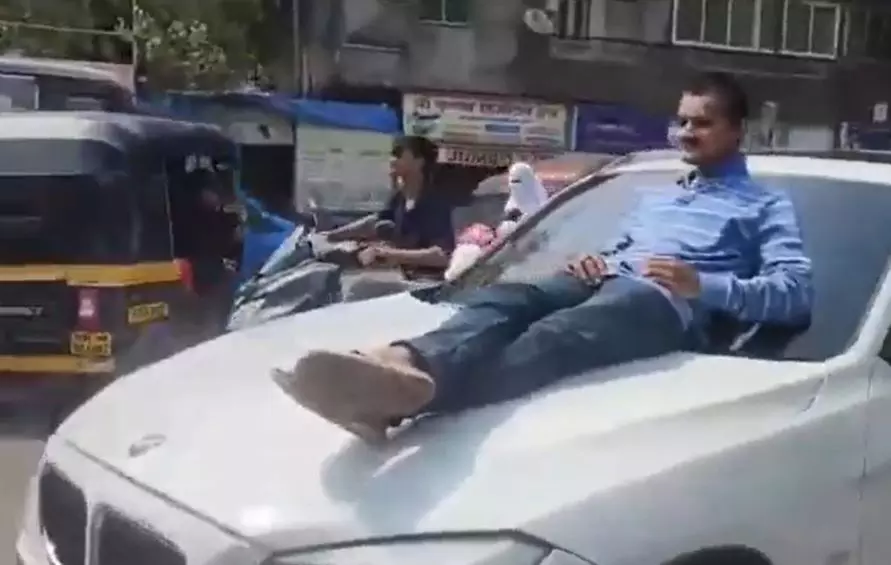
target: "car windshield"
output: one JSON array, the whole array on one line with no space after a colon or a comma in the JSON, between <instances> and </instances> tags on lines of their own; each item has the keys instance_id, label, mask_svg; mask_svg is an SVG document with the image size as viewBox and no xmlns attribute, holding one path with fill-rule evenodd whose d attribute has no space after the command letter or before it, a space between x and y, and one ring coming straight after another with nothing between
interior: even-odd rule
<instances>
[{"instance_id":1,"label":"car windshield","mask_svg":"<svg viewBox=\"0 0 891 565\"><path fill-rule=\"evenodd\" d=\"M771 174L755 176L762 185L783 189L794 202L802 229L806 251L813 261L816 298L812 324L808 329L784 340L769 357L794 360L823 360L842 353L854 339L879 283L883 278L891 251L891 238L880 236L887 231L887 219L891 213L891 187L886 185L836 180L812 176ZM552 205L520 227L511 238L457 281L444 289L439 299L447 300L458 292L497 282L526 282L562 270L569 259L582 253L596 253L615 234L622 216L633 204L638 187L663 185L675 182L681 174L679 169L625 173L617 175L597 177L556 197Z\"/></svg>"}]
</instances>

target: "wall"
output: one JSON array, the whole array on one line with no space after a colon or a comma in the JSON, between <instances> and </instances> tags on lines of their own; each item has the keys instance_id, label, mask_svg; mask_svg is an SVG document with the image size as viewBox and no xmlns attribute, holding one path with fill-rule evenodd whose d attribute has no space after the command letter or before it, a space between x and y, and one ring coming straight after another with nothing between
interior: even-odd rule
<instances>
[{"instance_id":1,"label":"wall","mask_svg":"<svg viewBox=\"0 0 891 565\"><path fill-rule=\"evenodd\" d=\"M273 113L250 109L235 109L221 105L205 104L194 109L197 119L217 125L238 144L257 145L294 145L294 130L291 120Z\"/></svg>"},{"instance_id":2,"label":"wall","mask_svg":"<svg viewBox=\"0 0 891 565\"><path fill-rule=\"evenodd\" d=\"M351 9L341 17L340 27L329 25L337 10L330 10L326 29L341 29L340 43L327 49L316 48L314 70L323 81L388 85L406 90L437 89L521 95L560 101L586 100L630 104L655 113L673 112L685 78L699 70L729 70L741 77L757 108L765 99L780 102L782 120L792 123L837 123L843 115L854 121L891 89L891 75L884 64L877 69L861 64L670 46L671 0L594 0L593 10L601 16L587 32L592 39L559 39L532 34L520 23L525 0L477 1L469 26L444 26L419 23L412 2L397 0L348 0ZM332 5L342 6L347 0L332 0ZM542 4L544 0L528 0L530 5Z\"/></svg>"},{"instance_id":3,"label":"wall","mask_svg":"<svg viewBox=\"0 0 891 565\"><path fill-rule=\"evenodd\" d=\"M515 83L510 65L517 58L519 37L516 33L523 7L523 0L500 0L496 2L476 2L472 16L472 25L464 26L437 25L418 21L413 3L382 0L348 0L350 10L344 12L340 24L332 24L330 18L338 18L337 10L329 9L326 18L317 19L314 24L342 29L341 41L333 57L320 47L322 41L318 34L314 34L312 66L318 80L340 80L365 84L373 82L407 88L452 89L499 93L515 92L519 85Z\"/></svg>"}]
</instances>

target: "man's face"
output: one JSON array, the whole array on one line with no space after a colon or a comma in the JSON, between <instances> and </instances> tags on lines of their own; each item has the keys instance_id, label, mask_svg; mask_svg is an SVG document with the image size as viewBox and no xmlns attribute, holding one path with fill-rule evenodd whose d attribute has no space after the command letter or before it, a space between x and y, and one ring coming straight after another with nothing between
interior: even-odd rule
<instances>
[{"instance_id":1,"label":"man's face","mask_svg":"<svg viewBox=\"0 0 891 565\"><path fill-rule=\"evenodd\" d=\"M414 177L420 174L422 169L422 160L418 158L408 149L403 149L391 158L391 173L399 179L404 179L407 177Z\"/></svg>"},{"instance_id":2,"label":"man's face","mask_svg":"<svg viewBox=\"0 0 891 565\"><path fill-rule=\"evenodd\" d=\"M742 134L741 127L728 120L720 100L714 95L684 93L679 104L678 115L680 128L678 132L678 142L683 153L682 158L690 164L701 166L719 162L738 150Z\"/></svg>"}]
</instances>

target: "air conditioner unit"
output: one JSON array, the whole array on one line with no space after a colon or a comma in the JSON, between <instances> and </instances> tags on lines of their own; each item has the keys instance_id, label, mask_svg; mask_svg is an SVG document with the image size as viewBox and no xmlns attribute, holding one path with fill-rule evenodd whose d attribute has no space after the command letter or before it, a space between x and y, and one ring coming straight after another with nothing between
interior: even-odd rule
<instances>
[{"instance_id":1,"label":"air conditioner unit","mask_svg":"<svg viewBox=\"0 0 891 565\"><path fill-rule=\"evenodd\" d=\"M555 31L555 24L549 12L543 9L537 8L534 8L525 10L523 17L523 21L527 28L537 34L546 35L552 35Z\"/></svg>"}]
</instances>

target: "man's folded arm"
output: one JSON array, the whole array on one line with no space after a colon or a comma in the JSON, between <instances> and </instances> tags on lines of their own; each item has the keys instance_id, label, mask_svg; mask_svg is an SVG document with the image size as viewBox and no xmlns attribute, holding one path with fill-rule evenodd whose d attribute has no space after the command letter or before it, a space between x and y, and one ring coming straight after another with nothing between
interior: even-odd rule
<instances>
[{"instance_id":1,"label":"man's folded arm","mask_svg":"<svg viewBox=\"0 0 891 565\"><path fill-rule=\"evenodd\" d=\"M761 260L761 270L755 277L743 279L728 273L700 273L701 294L699 300L708 308L726 313L742 321L787 324L807 323L810 318L814 297L811 261L805 254L794 208L790 200L782 196L777 196L764 209L759 231Z\"/></svg>"}]
</instances>

